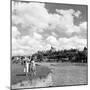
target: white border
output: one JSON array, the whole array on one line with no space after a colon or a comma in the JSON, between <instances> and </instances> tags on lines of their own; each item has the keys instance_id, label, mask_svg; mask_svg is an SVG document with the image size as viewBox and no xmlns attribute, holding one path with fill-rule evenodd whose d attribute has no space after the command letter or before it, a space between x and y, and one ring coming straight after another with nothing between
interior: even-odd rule
<instances>
[{"instance_id":1,"label":"white border","mask_svg":"<svg viewBox=\"0 0 90 90\"><path fill-rule=\"evenodd\" d=\"M88 0L20 0L23 1L34 1L47 2L53 2L60 3L73 4L88 4Z\"/></svg>"}]
</instances>

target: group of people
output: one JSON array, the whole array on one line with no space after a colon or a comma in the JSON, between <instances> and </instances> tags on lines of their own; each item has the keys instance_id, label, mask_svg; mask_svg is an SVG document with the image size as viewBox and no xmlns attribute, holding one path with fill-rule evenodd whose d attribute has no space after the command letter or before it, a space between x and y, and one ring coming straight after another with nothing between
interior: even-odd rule
<instances>
[{"instance_id":1,"label":"group of people","mask_svg":"<svg viewBox=\"0 0 90 90\"><path fill-rule=\"evenodd\" d=\"M27 58L25 57L23 61L24 61L23 66L24 64L24 71L26 74L27 76L28 73L32 75L36 75L36 69L35 58L29 57L31 58Z\"/></svg>"}]
</instances>

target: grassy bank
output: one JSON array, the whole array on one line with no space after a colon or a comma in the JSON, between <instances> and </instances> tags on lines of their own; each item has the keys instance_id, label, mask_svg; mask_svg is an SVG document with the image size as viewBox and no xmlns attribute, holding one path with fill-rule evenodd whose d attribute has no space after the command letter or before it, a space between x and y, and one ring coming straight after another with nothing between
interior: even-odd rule
<instances>
[{"instance_id":1,"label":"grassy bank","mask_svg":"<svg viewBox=\"0 0 90 90\"><path fill-rule=\"evenodd\" d=\"M28 80L28 78L23 71L24 67L20 64L12 64L11 75L11 82L12 84L16 84L16 83ZM36 76L34 77L30 77L33 79L40 78L44 78L50 73L50 69L48 67L40 65L37 65L36 68Z\"/></svg>"},{"instance_id":2,"label":"grassy bank","mask_svg":"<svg viewBox=\"0 0 90 90\"><path fill-rule=\"evenodd\" d=\"M44 79L49 75L50 71L51 73L50 79L51 78L49 81L51 80L53 84L50 86L60 86L75 85L83 85L89 83L87 82L88 80L88 76L87 78L88 71L87 64L85 63L48 63L44 62L40 63L37 63L36 69L37 73L36 71L36 76L31 78L34 80L36 79L36 81L39 85L40 88L40 86L41 85L41 87L48 87L46 86L45 86L48 81ZM29 78L27 77L26 77L24 72L23 71L23 66L22 66L19 64L12 64L12 71L11 69L12 73L12 78L11 80L12 84L15 84L19 82L25 81ZM41 81L42 83L43 81L43 84L41 84L40 83ZM38 87L38 85L37 85L34 87ZM43 80L46 81L46 83L45 81L44 83Z\"/></svg>"}]
</instances>

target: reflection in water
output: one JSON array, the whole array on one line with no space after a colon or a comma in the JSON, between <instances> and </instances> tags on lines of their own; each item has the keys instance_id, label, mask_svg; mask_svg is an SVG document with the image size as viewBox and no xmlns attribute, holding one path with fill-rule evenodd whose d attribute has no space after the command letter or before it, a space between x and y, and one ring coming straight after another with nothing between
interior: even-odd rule
<instances>
[{"instance_id":1,"label":"reflection in water","mask_svg":"<svg viewBox=\"0 0 90 90\"><path fill-rule=\"evenodd\" d=\"M52 78L52 74L50 73L46 76L48 77L42 78L33 79L32 81L28 80L27 81L23 81L14 85L12 85L12 89L21 88L29 88L42 87L48 87L53 85Z\"/></svg>"}]
</instances>

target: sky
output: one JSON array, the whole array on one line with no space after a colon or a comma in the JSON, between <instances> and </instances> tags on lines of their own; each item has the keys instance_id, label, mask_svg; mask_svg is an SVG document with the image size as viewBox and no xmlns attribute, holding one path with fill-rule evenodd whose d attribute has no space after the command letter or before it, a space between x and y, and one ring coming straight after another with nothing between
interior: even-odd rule
<instances>
[{"instance_id":1,"label":"sky","mask_svg":"<svg viewBox=\"0 0 90 90\"><path fill-rule=\"evenodd\" d=\"M49 50L51 47L52 46L56 48L56 50L69 49L73 48L81 50L85 47L87 46L87 20L88 22L87 6L85 5L72 5L68 4L50 3L32 2L20 2L12 1L12 55L30 55L37 52L38 50L40 51L45 50Z\"/></svg>"}]
</instances>

